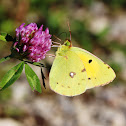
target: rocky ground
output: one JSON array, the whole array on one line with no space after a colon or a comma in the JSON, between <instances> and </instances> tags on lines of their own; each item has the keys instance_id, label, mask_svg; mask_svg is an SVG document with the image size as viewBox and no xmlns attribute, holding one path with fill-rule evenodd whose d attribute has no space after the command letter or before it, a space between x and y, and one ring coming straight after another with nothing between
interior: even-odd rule
<instances>
[{"instance_id":1,"label":"rocky ground","mask_svg":"<svg viewBox=\"0 0 126 126\"><path fill-rule=\"evenodd\" d=\"M83 94L79 96L73 97L69 97L61 96L57 94L50 90L48 82L48 76L49 72L46 68L44 71L46 78L46 91L43 87L42 95L36 92L32 92L25 77L25 73L23 70L23 73L19 80L16 81L11 87L4 91L0 92L0 126L126 126L126 50L126 13L125 8L121 6L119 9L113 9L111 5L105 3L105 1L97 1L93 2L90 6L81 6L78 1L76 6L68 2L69 3L65 3L71 6L66 6L67 10L70 9L67 12L67 16L71 17L71 25L73 34L79 32L76 31L79 26L75 27L75 26L72 20L80 21L82 24L86 23L88 34L81 34L81 30L78 34L80 39L83 35L85 38L90 34L94 36L91 39L92 43L88 43L89 46L85 45L85 48L92 47L92 52L102 59L111 66L115 71L117 76L115 80L110 84L103 87L99 87L92 89L88 90ZM62 28L68 29L67 25L63 25L66 16L64 13L60 15L60 8L55 8L56 4L52 4L51 9L49 10L52 16L58 16L61 18L57 18L56 23L60 22L59 27ZM26 21L39 21L38 13L28 13L27 16ZM14 62L9 66L8 62L4 64L0 64L1 76L3 76L3 72L7 71ZM77 42L77 38L73 35L72 39L74 44L80 47L81 44ZM46 62L50 67L53 61L53 58L46 58ZM33 67L33 68L38 75L41 80L40 70L39 68ZM1 57L6 54L6 50L3 48L3 54L1 50ZM7 6L5 1L4 3L2 0L2 4ZM35 19L34 19L29 15L35 16ZM60 7L59 4L56 6ZM51 20L51 22L55 20ZM53 51L50 53L54 53ZM6 68L3 66L7 66ZM8 5L12 6L11 4Z\"/></svg>"}]
</instances>

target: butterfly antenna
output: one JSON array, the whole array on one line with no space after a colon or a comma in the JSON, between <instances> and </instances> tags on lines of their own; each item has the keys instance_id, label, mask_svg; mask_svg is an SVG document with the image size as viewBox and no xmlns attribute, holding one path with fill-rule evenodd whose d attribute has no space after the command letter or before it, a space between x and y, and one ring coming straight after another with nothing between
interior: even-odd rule
<instances>
[{"instance_id":1,"label":"butterfly antenna","mask_svg":"<svg viewBox=\"0 0 126 126\"><path fill-rule=\"evenodd\" d=\"M71 32L69 20L68 19L68 23L67 21L69 30L70 36L70 48L72 46L71 37Z\"/></svg>"},{"instance_id":2,"label":"butterfly antenna","mask_svg":"<svg viewBox=\"0 0 126 126\"><path fill-rule=\"evenodd\" d=\"M68 23L67 21L69 30L70 36L70 42L71 40L71 32L69 20L68 19Z\"/></svg>"}]
</instances>

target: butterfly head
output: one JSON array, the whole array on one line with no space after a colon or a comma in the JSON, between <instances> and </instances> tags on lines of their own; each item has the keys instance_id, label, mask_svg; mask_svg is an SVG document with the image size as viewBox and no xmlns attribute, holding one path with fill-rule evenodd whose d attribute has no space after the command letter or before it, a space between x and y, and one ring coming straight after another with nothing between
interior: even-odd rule
<instances>
[{"instance_id":1,"label":"butterfly head","mask_svg":"<svg viewBox=\"0 0 126 126\"><path fill-rule=\"evenodd\" d=\"M67 39L64 43L63 45L64 45L70 48L72 45L71 41Z\"/></svg>"},{"instance_id":2,"label":"butterfly head","mask_svg":"<svg viewBox=\"0 0 126 126\"><path fill-rule=\"evenodd\" d=\"M61 56L61 55L65 55L66 52L69 51L72 45L70 40L67 39L64 43L64 44L59 47L57 53L57 54Z\"/></svg>"}]
</instances>

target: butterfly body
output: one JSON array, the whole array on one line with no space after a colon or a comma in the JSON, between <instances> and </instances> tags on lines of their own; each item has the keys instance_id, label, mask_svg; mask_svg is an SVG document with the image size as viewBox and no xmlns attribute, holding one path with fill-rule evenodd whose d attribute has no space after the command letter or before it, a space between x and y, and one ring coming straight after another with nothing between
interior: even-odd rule
<instances>
[{"instance_id":1,"label":"butterfly body","mask_svg":"<svg viewBox=\"0 0 126 126\"><path fill-rule=\"evenodd\" d=\"M70 41L66 40L64 44L59 47L56 53L56 57L54 61L50 72L49 79L50 86L52 90L62 95L69 96L73 96L81 94L86 91L86 89L104 85L109 83L110 82L115 78L115 74L111 67L106 64L101 60L92 54L85 50L77 47L72 47Z\"/></svg>"}]
</instances>

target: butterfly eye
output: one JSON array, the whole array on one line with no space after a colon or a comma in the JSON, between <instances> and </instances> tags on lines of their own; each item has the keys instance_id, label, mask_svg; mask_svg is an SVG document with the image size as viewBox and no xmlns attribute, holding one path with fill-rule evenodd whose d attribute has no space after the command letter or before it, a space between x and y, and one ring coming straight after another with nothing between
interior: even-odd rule
<instances>
[{"instance_id":1,"label":"butterfly eye","mask_svg":"<svg viewBox=\"0 0 126 126\"><path fill-rule=\"evenodd\" d=\"M70 41L68 40L66 40L64 44L64 45L69 46L70 46Z\"/></svg>"}]
</instances>

